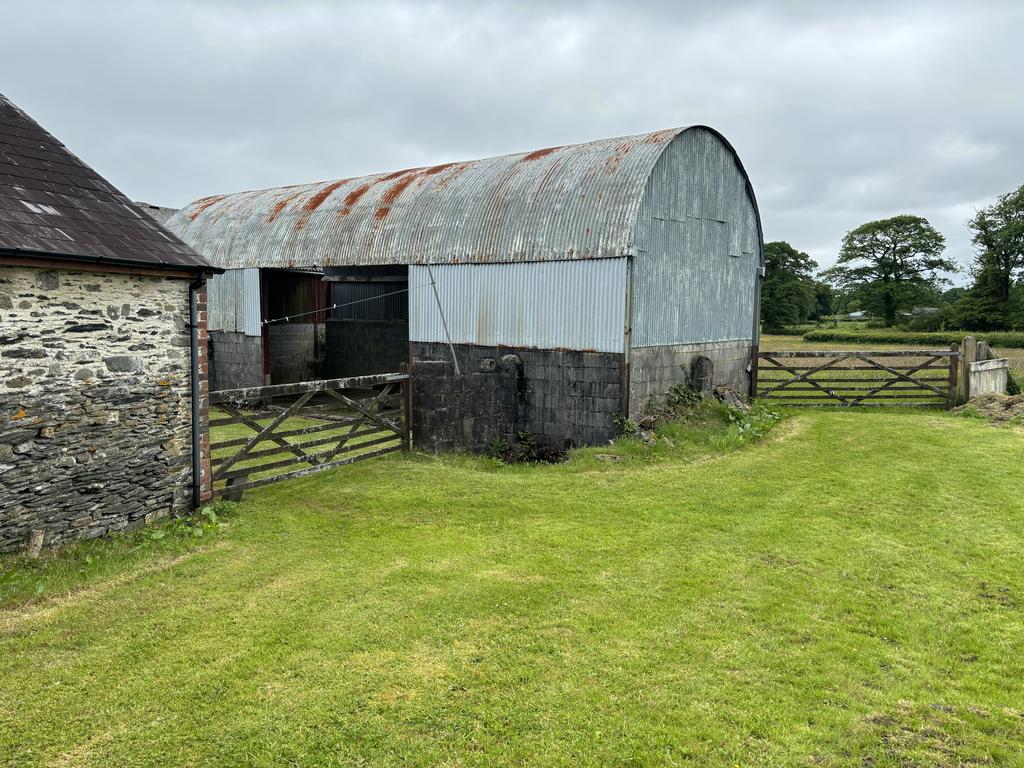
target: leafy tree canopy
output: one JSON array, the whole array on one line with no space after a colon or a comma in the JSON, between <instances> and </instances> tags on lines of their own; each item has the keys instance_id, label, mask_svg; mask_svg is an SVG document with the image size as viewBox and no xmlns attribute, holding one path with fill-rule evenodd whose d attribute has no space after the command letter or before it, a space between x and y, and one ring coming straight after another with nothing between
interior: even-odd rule
<instances>
[{"instance_id":1,"label":"leafy tree canopy","mask_svg":"<svg viewBox=\"0 0 1024 768\"><path fill-rule=\"evenodd\" d=\"M810 316L816 305L816 293L812 274L817 265L808 254L798 251L785 241L775 241L764 244L766 274L762 284L761 315L764 328L768 333L781 331L785 326L805 320Z\"/></svg>"},{"instance_id":2,"label":"leafy tree canopy","mask_svg":"<svg viewBox=\"0 0 1024 768\"><path fill-rule=\"evenodd\" d=\"M1005 329L1016 326L1024 320L1018 291L1014 288L1024 273L1024 184L1016 190L999 197L994 204L979 211L968 223L977 253L972 271L974 282L967 296L962 299L957 308L959 318L966 327L977 330Z\"/></svg>"},{"instance_id":3,"label":"leafy tree canopy","mask_svg":"<svg viewBox=\"0 0 1024 768\"><path fill-rule=\"evenodd\" d=\"M890 218L866 223L847 233L844 238L836 266L824 272L823 276L841 288L863 288L867 302L881 314L887 325L895 324L899 311L908 310L924 296L934 296L939 286L949 282L937 272L956 272L956 263L942 256L946 239L921 216L901 215Z\"/></svg>"}]
</instances>

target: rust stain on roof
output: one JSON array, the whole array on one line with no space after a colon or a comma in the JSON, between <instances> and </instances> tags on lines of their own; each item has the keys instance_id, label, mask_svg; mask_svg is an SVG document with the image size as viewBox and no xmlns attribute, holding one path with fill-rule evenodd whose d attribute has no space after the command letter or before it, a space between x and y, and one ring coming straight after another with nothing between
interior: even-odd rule
<instances>
[{"instance_id":1,"label":"rust stain on roof","mask_svg":"<svg viewBox=\"0 0 1024 768\"><path fill-rule=\"evenodd\" d=\"M415 175L406 175L394 184L382 195L381 200L382 205L386 206L390 206L398 197L415 179Z\"/></svg>"},{"instance_id":2,"label":"rust stain on roof","mask_svg":"<svg viewBox=\"0 0 1024 768\"><path fill-rule=\"evenodd\" d=\"M329 183L313 196L304 204L303 209L306 213L311 213L317 209L332 193L345 184L349 180L345 179Z\"/></svg>"},{"instance_id":3,"label":"rust stain on roof","mask_svg":"<svg viewBox=\"0 0 1024 768\"><path fill-rule=\"evenodd\" d=\"M605 168L609 173L613 172L617 169L623 158L630 150L633 146L631 142L627 140L617 145L612 155L605 161Z\"/></svg>"},{"instance_id":4,"label":"rust stain on roof","mask_svg":"<svg viewBox=\"0 0 1024 768\"><path fill-rule=\"evenodd\" d=\"M452 172L438 179L434 187L436 191L443 190L454 180L465 171L474 165L475 161L469 161L449 164L453 168Z\"/></svg>"},{"instance_id":5,"label":"rust stain on roof","mask_svg":"<svg viewBox=\"0 0 1024 768\"><path fill-rule=\"evenodd\" d=\"M367 181L357 187L346 195L343 201L343 206L338 213L339 217L348 215L352 208L369 190L372 185L373 181Z\"/></svg>"},{"instance_id":6,"label":"rust stain on roof","mask_svg":"<svg viewBox=\"0 0 1024 768\"><path fill-rule=\"evenodd\" d=\"M426 168L422 170L422 176L428 176L435 175L456 165L455 161L447 163Z\"/></svg>"},{"instance_id":7,"label":"rust stain on roof","mask_svg":"<svg viewBox=\"0 0 1024 768\"><path fill-rule=\"evenodd\" d=\"M283 198L274 205L271 212L265 221L269 224L272 223L285 208L297 197L301 194L301 190L291 193Z\"/></svg>"},{"instance_id":8,"label":"rust stain on roof","mask_svg":"<svg viewBox=\"0 0 1024 768\"><path fill-rule=\"evenodd\" d=\"M307 223L310 217L324 201L340 187L347 183L348 179L344 179L327 184L307 200L302 207L302 212L295 224L295 230L302 229Z\"/></svg>"},{"instance_id":9,"label":"rust stain on roof","mask_svg":"<svg viewBox=\"0 0 1024 768\"><path fill-rule=\"evenodd\" d=\"M644 135L643 136L633 138L640 138L642 143L656 145L664 142L674 137L679 131L678 129L664 129L664 130Z\"/></svg>"},{"instance_id":10,"label":"rust stain on roof","mask_svg":"<svg viewBox=\"0 0 1024 768\"><path fill-rule=\"evenodd\" d=\"M421 170L421 168L410 168L390 173L380 178L379 181L387 181L392 180L411 173Z\"/></svg>"},{"instance_id":11,"label":"rust stain on roof","mask_svg":"<svg viewBox=\"0 0 1024 768\"><path fill-rule=\"evenodd\" d=\"M386 218L390 210L392 205L405 189L413 183L417 177L416 173L406 173L391 186L387 189L381 197L380 205L375 212L375 220L379 222Z\"/></svg>"},{"instance_id":12,"label":"rust stain on roof","mask_svg":"<svg viewBox=\"0 0 1024 768\"><path fill-rule=\"evenodd\" d=\"M193 221L208 208L225 198L225 195L213 195L196 201L195 208L187 214L189 219Z\"/></svg>"},{"instance_id":13,"label":"rust stain on roof","mask_svg":"<svg viewBox=\"0 0 1024 768\"><path fill-rule=\"evenodd\" d=\"M532 161L537 160L553 153L562 148L561 146L551 147L533 151L526 154L522 157L522 161Z\"/></svg>"}]
</instances>

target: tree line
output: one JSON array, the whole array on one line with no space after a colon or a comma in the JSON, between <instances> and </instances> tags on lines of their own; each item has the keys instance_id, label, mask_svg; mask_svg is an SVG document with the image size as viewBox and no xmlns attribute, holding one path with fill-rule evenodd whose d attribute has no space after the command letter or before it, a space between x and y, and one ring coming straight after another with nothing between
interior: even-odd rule
<instances>
[{"instance_id":1,"label":"tree line","mask_svg":"<svg viewBox=\"0 0 1024 768\"><path fill-rule=\"evenodd\" d=\"M919 330L958 329L977 331L1024 330L1024 185L997 198L996 202L978 211L967 223L975 250L975 259L969 270L972 280L969 287L953 287L945 273L959 272L958 264L942 255L947 241L923 216L903 215L863 224L844 235L836 266L817 272L818 263L783 240L765 243L765 276L762 286L762 326L766 333L779 332L792 325L859 311L888 327L903 325Z\"/></svg>"}]
</instances>

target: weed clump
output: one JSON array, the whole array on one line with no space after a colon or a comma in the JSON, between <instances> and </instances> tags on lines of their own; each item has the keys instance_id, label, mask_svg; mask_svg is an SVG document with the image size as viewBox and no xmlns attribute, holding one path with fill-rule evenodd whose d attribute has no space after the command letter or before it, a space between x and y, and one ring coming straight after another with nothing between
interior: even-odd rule
<instances>
[{"instance_id":1,"label":"weed clump","mask_svg":"<svg viewBox=\"0 0 1024 768\"><path fill-rule=\"evenodd\" d=\"M533 434L528 432L518 432L515 440L509 441L500 438L492 440L488 448L487 455L508 464L531 463L548 463L552 464L564 462L567 457L567 450L538 444Z\"/></svg>"}]
</instances>

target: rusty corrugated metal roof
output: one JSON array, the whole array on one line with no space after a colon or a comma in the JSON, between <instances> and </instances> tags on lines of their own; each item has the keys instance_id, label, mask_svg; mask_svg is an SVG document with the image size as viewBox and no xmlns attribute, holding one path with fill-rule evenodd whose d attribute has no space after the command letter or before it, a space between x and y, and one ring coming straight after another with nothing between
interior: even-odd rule
<instances>
[{"instance_id":1,"label":"rusty corrugated metal roof","mask_svg":"<svg viewBox=\"0 0 1024 768\"><path fill-rule=\"evenodd\" d=\"M180 269L192 269L210 267L203 259L178 238L152 219L24 112L0 93L0 251L34 257L55 257Z\"/></svg>"},{"instance_id":2,"label":"rusty corrugated metal roof","mask_svg":"<svg viewBox=\"0 0 1024 768\"><path fill-rule=\"evenodd\" d=\"M674 128L652 133L545 149L473 161L459 162L328 182L213 196L194 201L170 218L166 226L219 267L295 267L435 263L481 263L564 260L619 257L632 251L637 214L649 175L665 148L686 128Z\"/></svg>"}]
</instances>

